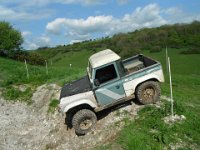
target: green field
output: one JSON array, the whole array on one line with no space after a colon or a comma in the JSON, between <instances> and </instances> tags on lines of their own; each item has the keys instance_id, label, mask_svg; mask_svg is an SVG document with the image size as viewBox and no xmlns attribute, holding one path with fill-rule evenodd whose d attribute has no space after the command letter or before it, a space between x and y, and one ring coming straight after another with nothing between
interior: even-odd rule
<instances>
[{"instance_id":1,"label":"green field","mask_svg":"<svg viewBox=\"0 0 200 150\"><path fill-rule=\"evenodd\" d=\"M168 52L170 57L171 63L174 98L175 102L175 113L177 114L186 116L186 120L169 126L161 119L170 114L170 103L163 101L163 105L160 109L153 106L147 106L139 112L139 118L134 121L127 120L124 129L119 133L114 141L108 145L99 149L108 149L117 144L121 146L124 149L161 149L165 148L170 149L170 145L174 145L181 149L200 149L200 80L200 68L197 63L200 63L200 55L196 54L186 55L180 54L181 49L169 49ZM28 65L30 73L30 79L26 79L26 72L24 63L17 62L9 59L0 58L0 74L1 78L0 85L6 88L3 94L9 98L13 98L18 95L24 95L21 93L17 93L20 91L14 91L17 89L12 89L12 85L27 84L34 86L54 82L62 85L65 83L80 77L86 73L85 69L87 65L88 57L94 52L90 51L81 51L79 52L75 52L59 53L55 55L47 53L42 55L49 55L48 68L49 73L47 76L45 67L41 67ZM151 53L148 51L142 51L142 53L161 62L164 70L166 82L162 86L162 94L170 97L169 86L169 78L167 73L166 75L165 56L165 52L164 48L161 52L155 53ZM24 93L25 97L31 93ZM69 68L69 64L72 64L72 69Z\"/></svg>"},{"instance_id":2,"label":"green field","mask_svg":"<svg viewBox=\"0 0 200 150\"><path fill-rule=\"evenodd\" d=\"M186 120L172 125L166 125L162 119L166 116L170 114L170 103L163 101L164 103L161 108L157 108L153 106L148 106L141 110L139 113L140 118L132 122L128 122L126 126L120 133L116 139L116 143L120 143L124 149L143 149L161 149L165 148L170 149L170 145L174 145L177 149L200 149L200 111L199 113L200 105L200 67L197 65L200 61L200 55L183 55L179 54L181 50L175 49L169 49L168 53L170 57L172 73L173 89L175 113L179 115L183 115L186 116ZM162 86L162 94L170 97L169 82L169 77L166 73L166 67L165 50L159 53L150 53L147 51L142 52L148 56L153 58L161 62L165 73L165 82Z\"/></svg>"}]
</instances>

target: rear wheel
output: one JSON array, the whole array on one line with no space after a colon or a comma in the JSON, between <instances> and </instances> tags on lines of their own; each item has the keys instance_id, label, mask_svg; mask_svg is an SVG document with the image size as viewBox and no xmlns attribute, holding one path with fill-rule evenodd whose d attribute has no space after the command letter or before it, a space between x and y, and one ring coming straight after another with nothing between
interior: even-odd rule
<instances>
[{"instance_id":1,"label":"rear wheel","mask_svg":"<svg viewBox=\"0 0 200 150\"><path fill-rule=\"evenodd\" d=\"M83 135L87 133L93 129L96 123L97 119L97 118L94 112L88 109L83 109L79 111L73 116L72 122L73 128L74 128L76 133L79 135Z\"/></svg>"},{"instance_id":2,"label":"rear wheel","mask_svg":"<svg viewBox=\"0 0 200 150\"><path fill-rule=\"evenodd\" d=\"M158 83L159 82L152 81L148 81L146 82L145 82L140 85L139 86L136 91L136 97L140 103L145 104L149 104L156 103L160 98L160 94L161 92L160 87Z\"/></svg>"}]
</instances>

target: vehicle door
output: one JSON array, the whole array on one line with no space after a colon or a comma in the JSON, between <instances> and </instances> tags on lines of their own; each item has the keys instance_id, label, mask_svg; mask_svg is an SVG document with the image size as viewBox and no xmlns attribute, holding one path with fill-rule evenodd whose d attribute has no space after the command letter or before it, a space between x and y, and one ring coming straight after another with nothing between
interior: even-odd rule
<instances>
[{"instance_id":1,"label":"vehicle door","mask_svg":"<svg viewBox=\"0 0 200 150\"><path fill-rule=\"evenodd\" d=\"M117 67L115 63L111 63L111 64L104 65L103 67L97 68L94 74L94 83L96 87L95 92L98 104L103 105L107 105L115 102L125 97L125 93L122 82L120 79L117 69Z\"/></svg>"}]
</instances>

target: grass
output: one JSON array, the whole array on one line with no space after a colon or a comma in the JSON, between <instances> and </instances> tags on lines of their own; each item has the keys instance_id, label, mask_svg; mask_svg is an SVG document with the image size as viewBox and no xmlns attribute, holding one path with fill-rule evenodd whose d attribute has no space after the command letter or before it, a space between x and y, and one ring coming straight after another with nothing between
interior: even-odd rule
<instances>
[{"instance_id":1,"label":"grass","mask_svg":"<svg viewBox=\"0 0 200 150\"><path fill-rule=\"evenodd\" d=\"M61 52L55 53L54 51L44 54L46 57L50 57L48 64L48 74L46 74L46 68L42 66L40 66L28 65L29 75L30 73L30 77L28 80L25 67L25 63L19 62L9 59L1 58L0 56L0 87L4 87L3 95L6 99L14 101L18 100L23 101L25 101L29 103L28 98L29 100L32 95L33 94L29 94L34 91L35 90L30 90L28 94L24 94L27 92L22 92L15 88L13 88L13 85L17 86L23 84L29 84L32 88L33 89L38 86L47 83L56 83L61 86L65 85L64 84L77 79L86 74L86 68L88 61L89 56L93 53L92 51L88 51L84 50L86 51L74 52L70 51L65 53ZM72 64L72 66L70 69L70 64ZM52 53L53 55L50 54ZM26 95L28 96L23 96Z\"/></svg>"},{"instance_id":2,"label":"grass","mask_svg":"<svg viewBox=\"0 0 200 150\"><path fill-rule=\"evenodd\" d=\"M58 107L59 102L60 101L56 99L52 99L49 105L48 112L49 113L54 113L57 107Z\"/></svg>"},{"instance_id":3,"label":"grass","mask_svg":"<svg viewBox=\"0 0 200 150\"><path fill-rule=\"evenodd\" d=\"M5 99L7 100L14 101L14 102L17 101L21 101L25 102L29 104L31 103L30 97L32 96L33 91L30 87L28 88L24 91L22 91L18 89L11 86L9 87L8 87L4 90L2 94Z\"/></svg>"},{"instance_id":4,"label":"grass","mask_svg":"<svg viewBox=\"0 0 200 150\"><path fill-rule=\"evenodd\" d=\"M182 144L183 149L200 149L200 111L199 113L200 105L200 70L198 64L200 61L200 56L195 54L187 55L179 54L185 49L169 49L168 52L170 57L171 63L173 87L173 92L175 103L175 113L177 114L186 116L186 120L170 126L165 124L162 118L170 114L170 106L168 102L165 102L161 108L157 108L153 106L147 106L139 112L139 118L134 121L126 121L126 125L118 135L117 140L116 140L108 146L100 147L100 149L108 149L114 145L118 145L120 144L123 149L170 149L170 145ZM74 80L85 74L85 68L87 65L88 57L94 52L90 51L81 51L79 52L71 52L65 53L61 52L57 54L49 60L49 74L46 75L45 67L41 67L28 65L30 72L30 77L29 81L26 77L25 67L23 63L13 61L8 59L0 58L0 86L4 86L7 91L4 94L12 99L23 97L23 94L16 89L10 88L13 85L27 84L38 85L45 83L55 82L61 85L72 80ZM168 96L170 95L168 74L166 73L165 56L165 50L155 53L151 53L147 50L141 52L144 54L161 62L162 64L166 82L162 86L162 94ZM57 101L52 100L49 107L53 111L57 105ZM28 91L24 93L24 97L30 96ZM72 64L72 69L69 68L69 64Z\"/></svg>"},{"instance_id":5,"label":"grass","mask_svg":"<svg viewBox=\"0 0 200 150\"><path fill-rule=\"evenodd\" d=\"M14 101L14 99L17 100L27 101L28 97L25 100L24 96L25 94L17 89L13 88L13 85L16 86L23 84L27 84L33 88L33 89L38 86L47 83L56 83L61 86L70 81L75 80L86 74L86 67L89 55L86 51L80 53L72 54L71 52L61 59L56 63L50 64L52 63L49 63L48 68L48 74L46 74L46 68L42 66L40 66L28 65L29 75L30 73L30 77L31 78L27 79L26 71L24 63L11 60L11 59L0 58L0 87L4 87L3 95L6 99ZM72 63L72 68L68 67L70 62L78 62L76 63ZM29 100L32 94L26 94L30 96ZM78 61L81 60L83 61Z\"/></svg>"},{"instance_id":6,"label":"grass","mask_svg":"<svg viewBox=\"0 0 200 150\"><path fill-rule=\"evenodd\" d=\"M67 82L68 81L76 78L84 74L84 72L85 68L78 67L74 67L70 69L69 67L65 67L65 64L62 65L64 66L49 66L48 69L49 74L47 76L45 67L29 65L28 66L30 77L31 78L27 79L25 67L24 63L18 62L12 60L1 58L0 57L0 61L1 67L0 65L1 76L3 80L0 81L0 85L3 86L7 86L15 84L26 84L28 83L36 85L40 85L47 82L58 82L64 80Z\"/></svg>"},{"instance_id":7,"label":"grass","mask_svg":"<svg viewBox=\"0 0 200 150\"><path fill-rule=\"evenodd\" d=\"M200 111L199 113L200 105L200 70L198 64L200 61L200 57L197 55L181 55L179 52L183 50L169 49L169 54L171 61L172 74L173 86L173 91L175 104L174 105L174 110L176 114L186 116L186 120L172 125L168 125L164 123L163 118L166 116L170 115L170 106L169 102L164 101L162 108L157 108L153 106L147 106L140 111L139 114L140 117L134 121L129 121L119 134L117 140L113 143L110 144L119 143L123 149L158 149L158 150L166 148L167 149L171 149L170 145L175 145L177 144L181 147L176 149L200 149ZM161 62L165 73L165 77L166 81L162 86L162 94L168 96L170 95L169 86L169 81L167 73L166 75L165 56L165 51L157 53L149 53L148 51L144 51L145 55L147 55Z\"/></svg>"}]
</instances>

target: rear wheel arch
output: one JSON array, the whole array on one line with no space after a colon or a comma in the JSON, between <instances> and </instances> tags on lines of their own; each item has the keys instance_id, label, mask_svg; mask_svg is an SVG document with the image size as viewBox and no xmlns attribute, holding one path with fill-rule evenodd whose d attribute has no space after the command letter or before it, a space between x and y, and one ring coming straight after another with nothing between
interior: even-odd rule
<instances>
[{"instance_id":1,"label":"rear wheel arch","mask_svg":"<svg viewBox=\"0 0 200 150\"><path fill-rule=\"evenodd\" d=\"M137 88L142 84L149 81L159 82L157 83L161 82L157 79L155 78L151 78L149 79L144 81L140 83L135 87L135 91L137 91Z\"/></svg>"},{"instance_id":2,"label":"rear wheel arch","mask_svg":"<svg viewBox=\"0 0 200 150\"><path fill-rule=\"evenodd\" d=\"M160 99L161 91L159 83L160 82L156 79L151 79L147 80L137 85L135 92L135 95L139 102L143 104L146 104L155 103ZM147 91L151 89L154 92L150 93L154 95L151 96L151 95L147 95L150 97L145 98L141 96L143 95L141 94L145 94L146 91L147 93L148 94L149 91Z\"/></svg>"}]
</instances>

